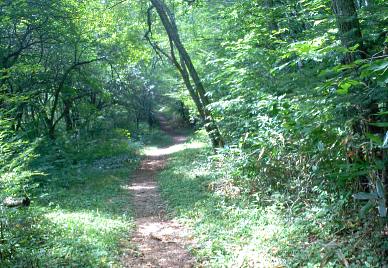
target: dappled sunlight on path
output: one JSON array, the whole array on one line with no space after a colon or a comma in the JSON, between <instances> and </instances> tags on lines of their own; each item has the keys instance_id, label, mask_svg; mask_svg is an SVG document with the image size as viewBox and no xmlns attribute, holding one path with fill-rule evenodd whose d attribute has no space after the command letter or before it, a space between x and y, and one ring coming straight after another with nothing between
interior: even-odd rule
<instances>
[{"instance_id":1,"label":"dappled sunlight on path","mask_svg":"<svg viewBox=\"0 0 388 268\"><path fill-rule=\"evenodd\" d=\"M185 144L177 144L164 148L151 147L145 149L144 154L147 156L165 156L173 154L182 151L186 149L196 149L205 147L205 143L196 142L195 143Z\"/></svg>"},{"instance_id":2,"label":"dappled sunlight on path","mask_svg":"<svg viewBox=\"0 0 388 268\"><path fill-rule=\"evenodd\" d=\"M137 228L130 239L131 249L127 249L122 257L122 263L124 267L193 267L195 263L194 257L190 254L186 248L192 243L191 238L187 229L176 221L168 219L166 215L166 205L162 199L159 190L155 177L157 173L163 169L167 161L167 157L172 154L186 149L199 148L205 146L200 143L184 144L187 137L176 135L166 126L166 122L162 122L162 129L173 137L173 145L163 148L152 147L145 150L144 155L147 157L142 161L140 166L133 176L132 183L125 188L131 192L136 219L135 222Z\"/></svg>"}]
</instances>

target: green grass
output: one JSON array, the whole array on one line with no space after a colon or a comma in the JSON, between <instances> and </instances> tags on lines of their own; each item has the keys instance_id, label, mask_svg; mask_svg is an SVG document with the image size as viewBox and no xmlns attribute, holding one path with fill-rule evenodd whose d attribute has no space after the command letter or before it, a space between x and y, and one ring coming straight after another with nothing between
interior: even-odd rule
<instances>
[{"instance_id":1,"label":"green grass","mask_svg":"<svg viewBox=\"0 0 388 268\"><path fill-rule=\"evenodd\" d=\"M194 255L208 267L276 267L276 265L287 267L345 267L345 263L352 267L381 267L384 257L383 249L385 243L374 226L378 223L374 220L360 221L354 211L347 211L352 203L350 196L343 193L329 193L319 188L314 188L310 198L293 196L288 191L273 193L264 200L259 199L266 195L250 195L240 190L228 175L227 164L212 160L214 158L209 147L188 149L173 154L166 170L159 175L159 182L163 196L168 202L171 214L177 219L192 227L198 245L192 249ZM197 136L192 142L198 142Z\"/></svg>"},{"instance_id":2,"label":"green grass","mask_svg":"<svg viewBox=\"0 0 388 268\"><path fill-rule=\"evenodd\" d=\"M287 189L269 194L264 187L254 194L244 192L244 178L234 178L230 175L232 166L238 166L239 159L227 159L213 154L204 135L200 133L185 145L179 145L171 156L168 166L158 177L163 197L168 201L170 212L175 218L191 226L197 243L192 249L193 254L207 267L272 267L278 265L289 267L343 267L348 262L350 267L380 267L384 260L383 249L388 247L376 227L381 223L372 219L360 220L355 214L350 195L342 192L330 192L321 187L312 187L310 195L304 196ZM127 238L133 229L133 216L127 188L129 177L139 162L139 151L144 145L164 147L171 143L171 138L156 129L135 142L128 140L121 131L91 140L67 140L55 142L42 141L36 151L37 155L30 168L46 175L32 175L27 172L24 177L14 170L1 175L0 199L10 195L19 195L23 193L22 184L32 199L32 204L27 208L11 209L0 206L0 214L2 224L0 238L0 267L119 267L120 248L131 248ZM266 178L260 178L263 186Z\"/></svg>"},{"instance_id":3,"label":"green grass","mask_svg":"<svg viewBox=\"0 0 388 268\"><path fill-rule=\"evenodd\" d=\"M0 244L0 267L114 267L119 266L119 260L121 244L126 244L126 239L133 228L133 217L127 187L130 175L136 167L139 161L138 152L139 146L121 136L115 135L111 137L105 137L92 141L76 141L58 145L50 142L41 145L40 154L31 166L47 175L37 176L28 182L35 187L28 188L32 201L30 207L14 209L1 208L4 238ZM2 197L9 193L1 192Z\"/></svg>"},{"instance_id":4,"label":"green grass","mask_svg":"<svg viewBox=\"0 0 388 268\"><path fill-rule=\"evenodd\" d=\"M142 141L144 145L159 147L163 147L171 145L172 141L172 140L171 136L167 135L166 133L159 129L155 128L156 129L153 129L146 134L142 136Z\"/></svg>"}]
</instances>

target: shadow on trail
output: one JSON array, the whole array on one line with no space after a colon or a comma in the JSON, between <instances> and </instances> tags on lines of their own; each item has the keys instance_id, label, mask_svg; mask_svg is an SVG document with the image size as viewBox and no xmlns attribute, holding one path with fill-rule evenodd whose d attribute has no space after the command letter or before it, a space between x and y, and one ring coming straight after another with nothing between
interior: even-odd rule
<instances>
[{"instance_id":1,"label":"shadow on trail","mask_svg":"<svg viewBox=\"0 0 388 268\"><path fill-rule=\"evenodd\" d=\"M144 154L145 158L141 162L140 166L134 174L131 183L128 188L131 192L133 205L135 214L135 223L137 228L131 238L130 243L134 248L126 251L122 258L122 263L124 267L193 267L195 260L191 254L186 249L191 243L189 236L189 231L183 226L177 222L168 218L166 214L167 206L161 197L158 184L155 178L158 173L164 169L168 160L170 155L188 149L189 145L184 144L187 140L187 136L181 133L180 129L172 127L168 121L163 116L159 116L160 128L168 135L172 137L172 143L168 146L159 148L155 147L147 148Z\"/></svg>"}]
</instances>

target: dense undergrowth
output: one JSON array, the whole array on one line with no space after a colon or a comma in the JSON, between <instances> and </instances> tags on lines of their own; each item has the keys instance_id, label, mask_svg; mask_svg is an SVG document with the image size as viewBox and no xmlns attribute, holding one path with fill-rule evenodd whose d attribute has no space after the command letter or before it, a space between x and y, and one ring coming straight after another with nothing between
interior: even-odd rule
<instances>
[{"instance_id":1,"label":"dense undergrowth","mask_svg":"<svg viewBox=\"0 0 388 268\"><path fill-rule=\"evenodd\" d=\"M129 138L129 131L124 129L105 130L91 138L80 138L64 136L54 141L44 139L38 140L29 149L30 154L21 165L2 167L0 200L8 196L20 196L27 195L31 200L30 206L17 208L0 207L1 219L0 267L110 267L119 263L120 244L133 228L132 211L127 188L130 174L136 168L140 158L139 152L143 144L169 142L157 129L151 130L143 126L136 134L136 138Z\"/></svg>"},{"instance_id":2,"label":"dense undergrowth","mask_svg":"<svg viewBox=\"0 0 388 268\"><path fill-rule=\"evenodd\" d=\"M279 187L280 183L268 177L254 178L259 184L253 193L247 192L245 182L250 177L243 177L241 168L245 162L241 160L241 154L230 155L222 152L214 155L209 147L197 149L187 149L173 155L168 167L160 176L159 181L164 196L168 201L174 216L192 226L198 245L191 250L208 267L273 267L277 265L289 267L380 267L386 264L387 241L384 239L383 228L384 223L375 215L367 218L359 218L360 205L353 200L348 189L335 187L334 183L314 181L307 184L302 177L298 181L288 177L289 184ZM197 136L190 142L198 142L204 139ZM294 189L304 185L304 191Z\"/></svg>"},{"instance_id":3,"label":"dense undergrowth","mask_svg":"<svg viewBox=\"0 0 388 268\"><path fill-rule=\"evenodd\" d=\"M388 114L388 6L385 0L255 0L201 1L161 0L139 1L14 0L0 2L0 197L28 195L32 200L31 207L23 209L1 209L0 260L7 265L35 265L32 260L53 261L47 266L72 265L80 261L91 267L115 261L96 240L83 243L77 245L70 239L56 239L63 230L72 230L72 221L64 220L66 228L52 219L65 213L92 213L94 201L99 213L111 213L120 225L126 211L118 202L104 208L106 178L112 177L111 196L120 194L119 186L125 170L128 174L138 162L136 152L141 144L151 140L166 145L170 141L158 132L137 131L146 122L151 129L157 122L156 111L168 113L183 123L205 129L213 140L215 155L188 149L177 156L170 174L174 180L161 182L172 204L182 208L182 216L199 215L198 226L199 237L211 241L197 249L200 256L209 256L209 265L249 265L251 252L260 249L264 260L295 266L387 266ZM86 246L86 258L70 250ZM107 237L114 239L116 230L109 229ZM131 124L126 131L114 129ZM102 243L114 249L113 242ZM192 191L181 195L188 186Z\"/></svg>"}]
</instances>

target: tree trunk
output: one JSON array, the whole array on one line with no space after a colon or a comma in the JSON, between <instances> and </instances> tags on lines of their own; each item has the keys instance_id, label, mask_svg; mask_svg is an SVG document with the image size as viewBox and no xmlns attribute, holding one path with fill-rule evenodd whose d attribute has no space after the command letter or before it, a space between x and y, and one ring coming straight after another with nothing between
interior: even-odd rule
<instances>
[{"instance_id":1,"label":"tree trunk","mask_svg":"<svg viewBox=\"0 0 388 268\"><path fill-rule=\"evenodd\" d=\"M55 126L51 120L49 120L48 123L48 136L51 140L55 140Z\"/></svg>"},{"instance_id":2,"label":"tree trunk","mask_svg":"<svg viewBox=\"0 0 388 268\"><path fill-rule=\"evenodd\" d=\"M353 0L332 0L333 10L336 16L337 24L342 45L347 48L350 48L358 45L357 52L349 52L345 55L344 62L346 64L353 63L356 59L365 58L366 56L366 50L364 46L360 24L357 14L356 5ZM373 126L369 125L362 127L362 120L357 120L353 126L354 132L362 136L364 136L369 133L376 134L383 136L385 132L382 128L378 128L374 129ZM368 108L368 112L362 115L365 121L370 123L377 122L379 120L373 117L381 111L377 101L374 100L364 106ZM355 154L358 158L357 160L367 165L370 160L363 150L359 148L354 148ZM373 162L377 159L384 163L386 156L384 150L378 149L373 153ZM363 175L359 177L359 181L368 181L368 185L375 184L376 178ZM386 189L387 185L386 171L387 167L386 166L382 168L380 175ZM367 6L369 1L365 1L365 6Z\"/></svg>"},{"instance_id":3,"label":"tree trunk","mask_svg":"<svg viewBox=\"0 0 388 268\"><path fill-rule=\"evenodd\" d=\"M336 20L342 45L347 48L350 48L358 45L357 52L348 52L344 59L344 63L348 64L359 58L365 58L365 51L363 43L361 30L355 4L353 0L332 0L332 4L333 10L336 16Z\"/></svg>"},{"instance_id":4,"label":"tree trunk","mask_svg":"<svg viewBox=\"0 0 388 268\"><path fill-rule=\"evenodd\" d=\"M171 59L179 71L189 92L195 103L202 119L205 124L205 128L212 142L213 147L221 147L225 144L217 125L215 123L210 112L207 107L210 103L205 90L197 72L192 62L190 57L180 39L178 30L171 12L165 4L159 0L151 0L152 5L155 7L168 36L170 41L171 51ZM179 64L174 55L174 46L176 47L181 62ZM191 83L191 79L196 87L194 88Z\"/></svg>"},{"instance_id":5,"label":"tree trunk","mask_svg":"<svg viewBox=\"0 0 388 268\"><path fill-rule=\"evenodd\" d=\"M69 100L65 100L63 101L64 105L64 109L63 114L64 112L64 118L66 126L66 131L70 131L73 130L73 121L70 114L71 105L71 101Z\"/></svg>"}]
</instances>

